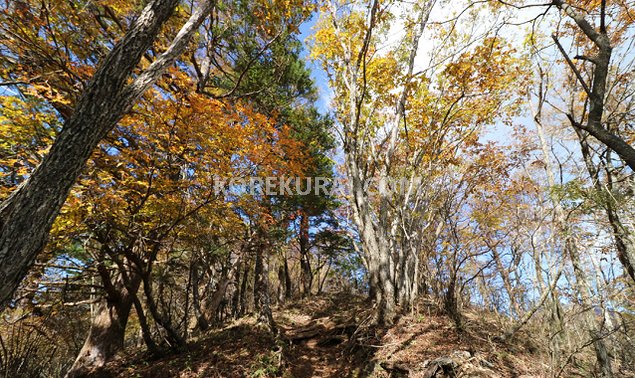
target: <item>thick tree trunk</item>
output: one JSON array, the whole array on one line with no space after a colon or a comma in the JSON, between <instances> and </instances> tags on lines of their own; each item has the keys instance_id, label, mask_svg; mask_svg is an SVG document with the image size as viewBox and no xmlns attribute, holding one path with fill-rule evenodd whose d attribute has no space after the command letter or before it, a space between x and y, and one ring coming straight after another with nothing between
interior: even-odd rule
<instances>
[{"instance_id":1,"label":"thick tree trunk","mask_svg":"<svg viewBox=\"0 0 635 378\"><path fill-rule=\"evenodd\" d=\"M119 276L116 282L109 286L109 293L106 299L100 302L96 309L87 338L77 358L67 374L67 378L88 377L94 370L102 367L120 351L123 347L126 326L136 293L140 285L141 278L135 275L134 277L129 277L129 290L125 287L123 278Z\"/></svg>"},{"instance_id":2,"label":"thick tree trunk","mask_svg":"<svg viewBox=\"0 0 635 378\"><path fill-rule=\"evenodd\" d=\"M221 320L219 312L228 287L231 281L227 274L224 274L219 281L216 289L205 303L204 308L204 312L209 319L216 319L217 322Z\"/></svg>"},{"instance_id":3,"label":"thick tree trunk","mask_svg":"<svg viewBox=\"0 0 635 378\"><path fill-rule=\"evenodd\" d=\"M52 146L50 151L28 179L0 205L0 309L4 307L46 243L50 229L73 185L83 169L92 152L98 144L132 106L137 99L183 51L192 35L213 7L213 0L204 1L180 31L166 52L161 55L130 85L126 85L142 56L151 46L162 26L170 18L179 0L152 0L143 10L124 37L102 62L77 103L73 114L68 120Z\"/></svg>"},{"instance_id":4,"label":"thick tree trunk","mask_svg":"<svg viewBox=\"0 0 635 378\"><path fill-rule=\"evenodd\" d=\"M444 306L447 313L454 322L455 326L458 330L463 330L463 325L462 316L458 305L456 289L456 284L457 278L456 273L453 273L450 278L450 280L444 300Z\"/></svg>"},{"instance_id":5,"label":"thick tree trunk","mask_svg":"<svg viewBox=\"0 0 635 378\"><path fill-rule=\"evenodd\" d=\"M379 3L375 0L370 7L369 23L366 27L362 49L356 55L356 59L350 50L345 51L349 65L343 78L347 88L348 113L344 131L344 149L346 160L346 167L351 189L353 217L359 232L368 274L371 297L376 301L376 323L391 324L396 313L397 299L413 297L405 287L410 287L414 277L403 277L412 274L416 271L409 268L407 260L411 255L400 249L397 239L397 229L400 219L399 210L411 211L406 197L400 198L404 202L398 201L384 188L379 191L379 206L369 200L369 188L365 187L365 181L370 178L378 178L379 182L388 183L392 171L395 165L393 159L397 155L400 131L405 118L410 85L403 85L395 105L395 112L391 122L386 126L387 138L381 142L382 152L371 158L368 154L376 153L367 146L376 144L375 140L365 139L359 135L371 134L360 121L366 90L366 82L361 80L365 74L366 62L373 30L376 26L376 19ZM420 38L427 24L429 16L435 1L426 1L418 14L416 28L409 37L406 77L411 78L413 72ZM338 33L338 26L334 25Z\"/></svg>"}]
</instances>

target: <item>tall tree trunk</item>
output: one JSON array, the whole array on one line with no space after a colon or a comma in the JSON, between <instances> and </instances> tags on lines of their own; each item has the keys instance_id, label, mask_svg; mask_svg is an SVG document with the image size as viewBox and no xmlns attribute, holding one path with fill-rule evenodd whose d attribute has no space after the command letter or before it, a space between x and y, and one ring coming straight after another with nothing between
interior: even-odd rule
<instances>
[{"instance_id":1,"label":"tall tree trunk","mask_svg":"<svg viewBox=\"0 0 635 378\"><path fill-rule=\"evenodd\" d=\"M605 207L608 219L613 231L618 258L624 268L625 272L635 284L635 239L633 234L621 221L613 203L607 203Z\"/></svg>"},{"instance_id":2,"label":"tall tree trunk","mask_svg":"<svg viewBox=\"0 0 635 378\"><path fill-rule=\"evenodd\" d=\"M304 212L300 216L299 235L299 242L301 258L300 257L301 267L301 279L303 291L301 296L305 297L309 296L311 292L313 280L313 275L311 267L309 251L310 253L309 226L309 216Z\"/></svg>"},{"instance_id":3,"label":"tall tree trunk","mask_svg":"<svg viewBox=\"0 0 635 378\"><path fill-rule=\"evenodd\" d=\"M367 155L373 153L368 147L377 141L364 139L360 135L366 134L365 126L360 121L361 115L366 93L365 81L367 56L373 31L376 26L379 2L374 0L369 8L370 12L361 50L355 54L345 47L346 59L349 65L343 78L347 88L347 110L344 134L345 163L351 189L353 216L363 245L364 257L368 271L370 291L376 303L376 323L391 324L394 320L400 288L396 284L396 268L402 267L401 260L395 261L397 255L406 258L409 254L399 250L395 236L396 227L399 221L399 212L393 208L409 209L407 203L396 204L389 191L380 189L378 208L369 202L369 188L365 187L367 179L377 176L380 182L387 183L394 165L393 159L396 155L399 135L405 116L406 105L411 85L404 83L396 101L394 114L386 129L389 135L384 142L386 149L372 159ZM420 39L427 24L429 16L435 1L431 0L422 6L417 18L415 30L409 36L406 77L411 80ZM338 25L333 23L337 33L342 33ZM371 161L376 162L370 167Z\"/></svg>"},{"instance_id":4,"label":"tall tree trunk","mask_svg":"<svg viewBox=\"0 0 635 378\"><path fill-rule=\"evenodd\" d=\"M192 304L194 309L194 313L196 318L196 327L202 331L206 331L209 327L209 322L203 310L201 305L200 294L200 263L197 258L197 260L191 264L192 286Z\"/></svg>"},{"instance_id":5,"label":"tall tree trunk","mask_svg":"<svg viewBox=\"0 0 635 378\"><path fill-rule=\"evenodd\" d=\"M370 292L376 304L376 323L381 324L391 324L396 312L395 294L392 270L392 255L389 249L389 244L384 238L382 234L384 230L381 225L375 226L370 205L367 196L367 190L364 186L364 178L354 157L349 154L346 158L348 175L350 179L353 198L353 218L359 230L360 236L362 242L369 279Z\"/></svg>"},{"instance_id":6,"label":"tall tree trunk","mask_svg":"<svg viewBox=\"0 0 635 378\"><path fill-rule=\"evenodd\" d=\"M291 299L293 292L292 280L291 279L288 261L288 260L285 253L283 265L284 270L285 292L285 299Z\"/></svg>"},{"instance_id":7,"label":"tall tree trunk","mask_svg":"<svg viewBox=\"0 0 635 378\"><path fill-rule=\"evenodd\" d=\"M274 335L277 331L277 328L273 319L271 308L268 279L268 273L266 263L264 260L264 243L259 243L256 248L255 271L254 296L256 308L258 312L258 319L259 323L265 324Z\"/></svg>"},{"instance_id":8,"label":"tall tree trunk","mask_svg":"<svg viewBox=\"0 0 635 378\"><path fill-rule=\"evenodd\" d=\"M77 103L73 113L54 142L49 152L27 180L0 205L0 309L4 307L46 243L50 229L73 185L83 169L92 152L99 143L133 105L138 98L184 50L190 38L213 8L213 0L203 1L177 35L167 50L161 55L129 85L126 85L143 54L153 45L162 25L170 18L179 0L152 0L142 11L122 40L117 44L102 62Z\"/></svg>"},{"instance_id":9,"label":"tall tree trunk","mask_svg":"<svg viewBox=\"0 0 635 378\"><path fill-rule=\"evenodd\" d=\"M456 272L452 272L450 276L450 281L448 285L444 300L444 306L447 313L454 322L457 329L462 331L463 327L462 316L458 305L456 287L457 280L457 276Z\"/></svg>"},{"instance_id":10,"label":"tall tree trunk","mask_svg":"<svg viewBox=\"0 0 635 378\"><path fill-rule=\"evenodd\" d=\"M242 282L240 288L239 309L239 315L244 315L251 312L253 308L253 290L249 290L254 287L250 287L251 265L251 258L244 258L244 264L242 278Z\"/></svg>"},{"instance_id":11,"label":"tall tree trunk","mask_svg":"<svg viewBox=\"0 0 635 378\"><path fill-rule=\"evenodd\" d=\"M236 274L234 284L235 288L234 292L232 296L232 315L235 319L239 316L240 312L241 290L241 267L239 262L236 270Z\"/></svg>"}]
</instances>

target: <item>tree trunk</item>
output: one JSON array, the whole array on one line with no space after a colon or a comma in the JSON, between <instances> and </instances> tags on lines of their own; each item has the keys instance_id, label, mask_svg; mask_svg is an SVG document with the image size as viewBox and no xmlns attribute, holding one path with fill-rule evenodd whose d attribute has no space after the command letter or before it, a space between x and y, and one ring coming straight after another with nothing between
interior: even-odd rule
<instances>
[{"instance_id":1,"label":"tree trunk","mask_svg":"<svg viewBox=\"0 0 635 378\"><path fill-rule=\"evenodd\" d=\"M210 297L209 300L205 300L204 311L207 318L212 319L216 319L217 321L222 318L218 313L221 308L221 304L223 300L228 287L232 280L225 274L221 278L216 289Z\"/></svg>"},{"instance_id":2,"label":"tree trunk","mask_svg":"<svg viewBox=\"0 0 635 378\"><path fill-rule=\"evenodd\" d=\"M241 316L251 312L253 308L253 290L250 290L250 284L251 262L249 258L244 258L244 265L242 277L242 282L240 288L239 309L239 315Z\"/></svg>"},{"instance_id":3,"label":"tree trunk","mask_svg":"<svg viewBox=\"0 0 635 378\"><path fill-rule=\"evenodd\" d=\"M159 355L159 348L156 344L152 338L152 336L148 322L140 300L137 295L132 296L133 302L138 319L141 331L141 335L148 350L152 355L157 356Z\"/></svg>"},{"instance_id":4,"label":"tree trunk","mask_svg":"<svg viewBox=\"0 0 635 378\"><path fill-rule=\"evenodd\" d=\"M143 274L143 285L147 308L155 322L165 330L167 337L166 339L172 348L182 348L185 344L185 340L183 336L179 334L178 330L174 328L170 319L162 312L161 312L154 299L151 277L151 264ZM160 293L159 294L159 298L161 298Z\"/></svg>"},{"instance_id":5,"label":"tree trunk","mask_svg":"<svg viewBox=\"0 0 635 378\"><path fill-rule=\"evenodd\" d=\"M303 212L300 218L299 235L299 242L301 258L300 257L301 267L301 279L303 291L302 293L302 297L308 297L311 293L313 279L313 275L311 267L309 251L310 251L309 228L309 219L307 214Z\"/></svg>"},{"instance_id":6,"label":"tree trunk","mask_svg":"<svg viewBox=\"0 0 635 378\"><path fill-rule=\"evenodd\" d=\"M444 303L445 309L447 313L454 322L457 329L462 331L463 327L462 316L460 312L456 296L456 284L457 278L456 273L452 273L445 297Z\"/></svg>"},{"instance_id":7,"label":"tree trunk","mask_svg":"<svg viewBox=\"0 0 635 378\"><path fill-rule=\"evenodd\" d=\"M319 283L318 290L318 294L322 294L323 292L324 284L327 279L332 266L332 261L329 257L329 261L328 261L326 270L322 278Z\"/></svg>"},{"instance_id":8,"label":"tree trunk","mask_svg":"<svg viewBox=\"0 0 635 378\"><path fill-rule=\"evenodd\" d=\"M240 314L240 304L242 295L241 288L241 268L240 262L236 270L235 284L235 288L234 292L232 296L232 317L237 318Z\"/></svg>"},{"instance_id":9,"label":"tree trunk","mask_svg":"<svg viewBox=\"0 0 635 378\"><path fill-rule=\"evenodd\" d=\"M285 254L284 259L284 268L285 290L285 299L291 299L293 293L293 289L292 282L289 269L288 261Z\"/></svg>"},{"instance_id":10,"label":"tree trunk","mask_svg":"<svg viewBox=\"0 0 635 378\"><path fill-rule=\"evenodd\" d=\"M520 317L521 315L521 311L516 300L516 296L511 281L509 273L505 267L498 252L497 246L494 245L489 247L491 251L498 271L501 276L503 283L503 285L507 293L510 302L510 306L513 310L515 316Z\"/></svg>"},{"instance_id":11,"label":"tree trunk","mask_svg":"<svg viewBox=\"0 0 635 378\"><path fill-rule=\"evenodd\" d=\"M609 74L613 48L605 27L597 31L593 25L575 8L563 0L553 0L553 4L566 13L576 23L578 27L597 48L597 53L594 58L591 89L582 81L589 98L589 110L586 124L575 121L571 115L568 115L574 128L584 130L618 154L631 169L635 171L635 149L621 137L605 128L602 122L605 106L606 88ZM555 42L569 63L570 59L560 45L556 37L554 37ZM602 25L606 25L606 20L601 20Z\"/></svg>"},{"instance_id":12,"label":"tree trunk","mask_svg":"<svg viewBox=\"0 0 635 378\"><path fill-rule=\"evenodd\" d=\"M609 203L605 207L609 222L612 228L617 250L617 255L619 260L623 266L626 273L635 284L635 241L633 235L627 227L621 222L616 210L613 205Z\"/></svg>"},{"instance_id":13,"label":"tree trunk","mask_svg":"<svg viewBox=\"0 0 635 378\"><path fill-rule=\"evenodd\" d=\"M206 331L209 327L209 322L203 310L202 309L199 290L200 276L199 268L200 264L198 260L193 263L191 267L192 283L192 302L196 319L196 327L202 331Z\"/></svg>"},{"instance_id":14,"label":"tree trunk","mask_svg":"<svg viewBox=\"0 0 635 378\"><path fill-rule=\"evenodd\" d=\"M263 254L264 245L260 244L256 248L255 274L254 293L255 305L258 312L258 322L266 325L273 334L275 334L277 330L272 314L270 300L268 280L268 273Z\"/></svg>"},{"instance_id":15,"label":"tree trunk","mask_svg":"<svg viewBox=\"0 0 635 378\"><path fill-rule=\"evenodd\" d=\"M128 289L125 287L123 278L120 274L115 284L105 284L109 289L110 293L97 307L95 315L92 320L88 336L74 363L67 374L66 378L88 377L93 371L102 367L120 351L123 347L126 326L136 293L140 285L141 279L137 274L130 278Z\"/></svg>"},{"instance_id":16,"label":"tree trunk","mask_svg":"<svg viewBox=\"0 0 635 378\"><path fill-rule=\"evenodd\" d=\"M348 103L344 133L344 143L345 163L351 189L353 217L363 245L364 257L368 271L370 292L376 303L376 322L380 324L391 324L394 320L400 287L396 285L397 273L394 269L404 266L398 256L407 257L398 247L395 233L399 220L399 209L410 210L408 202L396 203L388 191L380 188L379 207L370 202L369 191L364 181L375 176L380 182L387 183L394 165L393 159L397 153L398 139L402 124L405 119L405 112L410 86L404 83L395 104L395 111L390 124L386 125L387 139L380 142L387 147L371 159L368 154L376 153L367 148L377 142L359 136L366 134L365 126L360 121L366 90L366 82L361 80L365 74L366 62L373 30L376 26L376 19L379 3L375 0L370 7L362 49L356 55L356 60L350 50L346 51L347 69L343 79L348 89L346 99ZM422 6L417 18L415 31L409 36L406 77L411 78L415 63L420 38L427 24L429 16L435 1L428 1ZM409 274L415 271L402 269L402 274ZM370 161L378 162L372 166L368 166ZM412 282L410 278L399 282ZM338 26L334 25L339 34Z\"/></svg>"},{"instance_id":17,"label":"tree trunk","mask_svg":"<svg viewBox=\"0 0 635 378\"><path fill-rule=\"evenodd\" d=\"M212 9L214 1L208 0L203 2L179 32L166 52L161 55L128 86L127 82L143 55L152 45L162 25L170 18L179 0L152 0L142 11L122 40L116 45L100 65L76 105L73 114L65 124L48 153L27 180L0 205L0 309L4 308L37 256L46 243L50 229L73 185L83 169L93 150L131 107L138 98L184 50L191 36Z\"/></svg>"},{"instance_id":18,"label":"tree trunk","mask_svg":"<svg viewBox=\"0 0 635 378\"><path fill-rule=\"evenodd\" d=\"M389 246L382 234L384 225L375 228L371 208L367 196L367 188L364 188L364 178L354 157L349 154L346 158L347 173L350 179L353 199L353 218L359 230L361 240L363 247L369 278L370 293L377 306L375 319L378 324L391 324L396 313L395 293L393 280L391 256Z\"/></svg>"}]
</instances>

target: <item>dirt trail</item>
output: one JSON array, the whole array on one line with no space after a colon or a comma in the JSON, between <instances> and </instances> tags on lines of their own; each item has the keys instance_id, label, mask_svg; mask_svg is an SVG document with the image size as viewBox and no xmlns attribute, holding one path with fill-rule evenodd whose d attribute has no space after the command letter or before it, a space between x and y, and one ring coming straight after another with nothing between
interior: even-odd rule
<instances>
[{"instance_id":1,"label":"dirt trail","mask_svg":"<svg viewBox=\"0 0 635 378\"><path fill-rule=\"evenodd\" d=\"M159 358L151 358L142 350L136 355L124 355L112 362L100 377L158 377L201 378L266 377L303 378L390 377L437 378L450 376L499 378L516 377L541 377L545 367L539 363L541 357L530 351L535 349L529 336L509 345L496 343L492 337L500 333L500 324L487 320L490 316L483 312L465 312L466 332L457 332L450 319L431 304L422 303L414 313L402 315L390 329L380 329L368 326L373 309L363 298L342 294L313 297L289 303L274 310L274 318L280 331L277 338L251 316L238 320L204 334L192 341L184 351ZM444 374L448 368L457 369L461 374Z\"/></svg>"},{"instance_id":2,"label":"dirt trail","mask_svg":"<svg viewBox=\"0 0 635 378\"><path fill-rule=\"evenodd\" d=\"M360 309L362 304L361 300L351 297L318 297L300 302L276 312L275 317L285 339L289 341L285 351L285 357L288 372L294 377L349 377L356 366L366 361L352 361L349 353L351 345L349 342L352 335L356 332L359 319L363 315Z\"/></svg>"}]
</instances>

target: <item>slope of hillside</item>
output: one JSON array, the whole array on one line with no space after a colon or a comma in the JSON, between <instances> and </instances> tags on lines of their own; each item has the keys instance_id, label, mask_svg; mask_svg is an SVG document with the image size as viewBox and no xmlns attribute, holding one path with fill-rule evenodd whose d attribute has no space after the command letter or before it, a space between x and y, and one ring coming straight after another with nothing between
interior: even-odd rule
<instances>
[{"instance_id":1,"label":"slope of hillside","mask_svg":"<svg viewBox=\"0 0 635 378\"><path fill-rule=\"evenodd\" d=\"M396 377L539 377L548 367L543 364L540 348L521 338L512 344L504 344L493 340L500 329L496 324L486 321L487 314L472 312L467 314L465 331L458 332L449 318L440 313L433 304L421 304L417 310L400 318L392 328L380 329L370 326L371 307L363 299L346 295L317 297L291 303L275 311L275 318L280 330L278 339L272 336L252 318L246 318L209 333L190 343L187 351L155 360L147 360L143 353L117 358L99 376L137 377Z\"/></svg>"}]
</instances>

